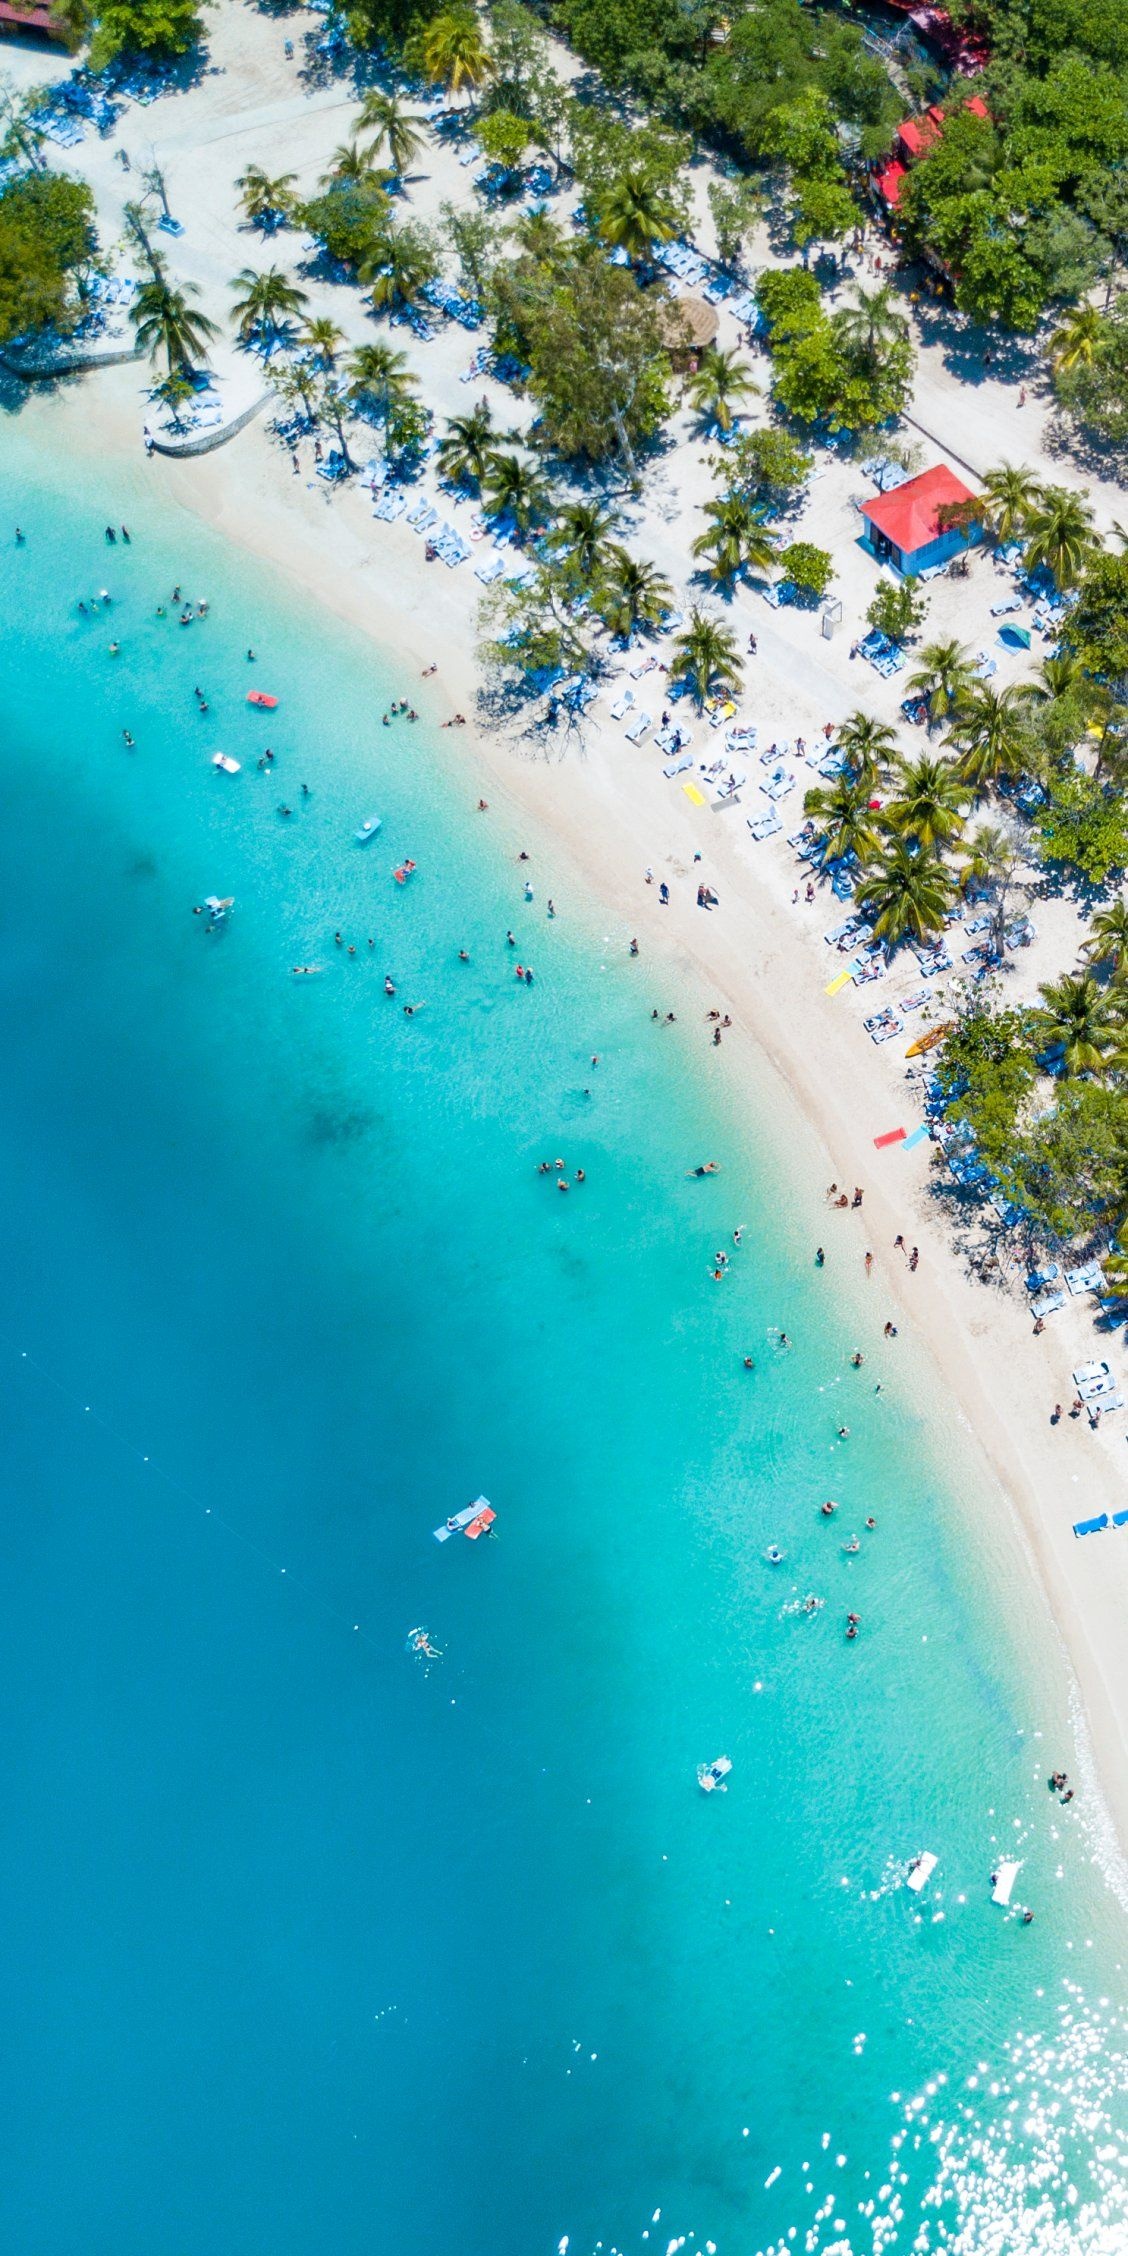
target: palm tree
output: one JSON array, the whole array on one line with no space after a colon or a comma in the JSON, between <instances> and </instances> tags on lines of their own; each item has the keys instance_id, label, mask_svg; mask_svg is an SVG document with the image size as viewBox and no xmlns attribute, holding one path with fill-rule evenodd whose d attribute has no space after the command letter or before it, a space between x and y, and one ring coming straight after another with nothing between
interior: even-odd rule
<instances>
[{"instance_id":1,"label":"palm tree","mask_svg":"<svg viewBox=\"0 0 1128 2256\"><path fill-rule=\"evenodd\" d=\"M1038 505L1029 520L1025 563L1030 572L1041 566L1051 573L1058 588L1064 590L1073 586L1080 577L1093 546L1093 513L1082 496L1060 487L1047 486L1042 488Z\"/></svg>"},{"instance_id":2,"label":"palm tree","mask_svg":"<svg viewBox=\"0 0 1128 2256\"><path fill-rule=\"evenodd\" d=\"M669 582L654 564L633 558L623 546L614 543L610 548L605 567L597 584L595 596L596 606L609 632L627 641L638 628L653 629L673 602L673 591Z\"/></svg>"},{"instance_id":3,"label":"palm tree","mask_svg":"<svg viewBox=\"0 0 1128 2256\"><path fill-rule=\"evenodd\" d=\"M869 293L859 285L854 289L852 304L842 308L833 318L833 326L839 341L867 367L874 368L880 360L884 349L906 337L909 323L898 307L890 284L884 283Z\"/></svg>"},{"instance_id":4,"label":"palm tree","mask_svg":"<svg viewBox=\"0 0 1128 2256\"><path fill-rule=\"evenodd\" d=\"M522 211L510 231L512 239L520 253L543 265L554 268L559 265L568 246L564 231L547 210L534 208Z\"/></svg>"},{"instance_id":5,"label":"palm tree","mask_svg":"<svg viewBox=\"0 0 1128 2256\"><path fill-rule=\"evenodd\" d=\"M1036 704L1049 705L1084 687L1089 680L1079 655L1068 652L1045 657L1041 662L1037 678L1020 684L1023 697Z\"/></svg>"},{"instance_id":6,"label":"palm tree","mask_svg":"<svg viewBox=\"0 0 1128 2256\"><path fill-rule=\"evenodd\" d=\"M968 894L973 888L994 894L991 928L991 944L996 957L1001 960L1005 943L1009 898L1025 862L1025 853L1014 837L1000 827L983 824L978 827L964 846L964 858L956 874L961 893Z\"/></svg>"},{"instance_id":7,"label":"palm tree","mask_svg":"<svg viewBox=\"0 0 1128 2256\"><path fill-rule=\"evenodd\" d=\"M1020 773L1026 747L1021 715L1023 699L1017 685L996 691L986 682L971 690L957 714L950 740L960 751L955 772L977 797L1001 776Z\"/></svg>"},{"instance_id":8,"label":"palm tree","mask_svg":"<svg viewBox=\"0 0 1128 2256\"><path fill-rule=\"evenodd\" d=\"M964 844L964 858L958 870L958 881L961 892L986 891L995 885L999 866L1011 851L1011 840L1001 828L982 823Z\"/></svg>"},{"instance_id":9,"label":"palm tree","mask_svg":"<svg viewBox=\"0 0 1128 2256\"><path fill-rule=\"evenodd\" d=\"M1077 976L1067 974L1038 988L1043 1007L1038 1014L1038 1029L1044 1048L1061 1050L1063 1072L1067 1077L1104 1072L1122 1016L1120 999L1102 988L1090 972Z\"/></svg>"},{"instance_id":10,"label":"palm tree","mask_svg":"<svg viewBox=\"0 0 1128 2256\"><path fill-rule=\"evenodd\" d=\"M1004 463L986 472L982 480L983 491L979 501L978 513L998 545L1005 545L1023 536L1030 517L1039 503L1042 488L1035 474L1027 469Z\"/></svg>"},{"instance_id":11,"label":"palm tree","mask_svg":"<svg viewBox=\"0 0 1128 2256\"><path fill-rule=\"evenodd\" d=\"M1098 308L1088 304L1080 304L1068 310L1048 341L1047 351L1055 372L1067 372L1077 367L1090 367L1106 332L1105 318Z\"/></svg>"},{"instance_id":12,"label":"palm tree","mask_svg":"<svg viewBox=\"0 0 1128 2256\"><path fill-rule=\"evenodd\" d=\"M377 240L358 267L358 278L369 287L373 310L414 309L420 303L425 286L433 279L435 264L429 248L418 232L405 227L389 232Z\"/></svg>"},{"instance_id":13,"label":"palm tree","mask_svg":"<svg viewBox=\"0 0 1128 2256\"><path fill-rule=\"evenodd\" d=\"M1094 916L1089 937L1083 948L1083 954L1091 964L1110 964L1114 976L1120 978L1128 965L1128 902L1122 897L1118 897Z\"/></svg>"},{"instance_id":14,"label":"palm tree","mask_svg":"<svg viewBox=\"0 0 1128 2256\"><path fill-rule=\"evenodd\" d=\"M242 342L248 343L257 332L261 335L268 352L274 348L282 323L301 314L308 301L307 294L278 267L271 267L261 272L247 266L234 280L231 287L237 294L232 308L237 324L237 334Z\"/></svg>"},{"instance_id":15,"label":"palm tree","mask_svg":"<svg viewBox=\"0 0 1128 2256\"><path fill-rule=\"evenodd\" d=\"M289 411L300 408L311 423L316 421L317 388L313 368L304 360L297 360L287 365L273 364L267 371L271 382Z\"/></svg>"},{"instance_id":16,"label":"palm tree","mask_svg":"<svg viewBox=\"0 0 1128 2256\"><path fill-rule=\"evenodd\" d=\"M456 96L464 87L473 92L494 70L493 60L486 46L480 23L470 7L445 13L433 19L424 34L422 54L425 74L432 82L444 85Z\"/></svg>"},{"instance_id":17,"label":"palm tree","mask_svg":"<svg viewBox=\"0 0 1128 2256\"><path fill-rule=\"evenodd\" d=\"M545 480L516 454L493 451L488 458L482 488L483 503L490 516L510 516L519 534L526 535L536 524L545 522L551 511L551 497Z\"/></svg>"},{"instance_id":18,"label":"palm tree","mask_svg":"<svg viewBox=\"0 0 1128 2256\"><path fill-rule=\"evenodd\" d=\"M888 724L877 721L860 710L854 710L837 731L837 746L846 764L846 770L851 780L865 787L867 797L882 778L883 771L888 768L896 754L897 738L895 729Z\"/></svg>"},{"instance_id":19,"label":"palm tree","mask_svg":"<svg viewBox=\"0 0 1128 2256\"><path fill-rule=\"evenodd\" d=\"M1103 1264L1106 1280L1120 1297L1128 1296L1128 1224L1122 1224L1115 1236L1115 1250L1104 1257Z\"/></svg>"},{"instance_id":20,"label":"palm tree","mask_svg":"<svg viewBox=\"0 0 1128 2256\"><path fill-rule=\"evenodd\" d=\"M670 196L657 185L641 165L627 167L612 183L601 203L598 216L600 234L612 247L625 250L631 260L646 261L656 244L672 240L678 232L678 213Z\"/></svg>"},{"instance_id":21,"label":"palm tree","mask_svg":"<svg viewBox=\"0 0 1128 2256\"><path fill-rule=\"evenodd\" d=\"M145 259L150 271L151 277L155 279L163 273L163 261L160 254L153 249L148 230L150 215L145 201L129 200L123 205L123 216L128 234Z\"/></svg>"},{"instance_id":22,"label":"palm tree","mask_svg":"<svg viewBox=\"0 0 1128 2256\"><path fill-rule=\"evenodd\" d=\"M669 681L686 683L700 712L708 696L740 688L741 668L734 637L723 624L695 606L690 613L688 623L676 638L669 670Z\"/></svg>"},{"instance_id":23,"label":"palm tree","mask_svg":"<svg viewBox=\"0 0 1128 2256\"><path fill-rule=\"evenodd\" d=\"M348 143L339 145L331 157L329 169L321 176L319 185L326 188L341 184L359 185L378 177L370 149L362 149L355 139Z\"/></svg>"},{"instance_id":24,"label":"palm tree","mask_svg":"<svg viewBox=\"0 0 1128 2256\"><path fill-rule=\"evenodd\" d=\"M842 773L832 784L815 786L808 790L804 799L804 812L815 819L826 841L826 860L837 861L852 853L862 862L868 861L878 850L878 832L870 807L870 787L857 777Z\"/></svg>"},{"instance_id":25,"label":"palm tree","mask_svg":"<svg viewBox=\"0 0 1128 2256\"><path fill-rule=\"evenodd\" d=\"M873 915L873 932L890 953L906 937L923 939L939 931L954 897L955 881L941 860L896 839L856 889L858 907Z\"/></svg>"},{"instance_id":26,"label":"palm tree","mask_svg":"<svg viewBox=\"0 0 1128 2256\"><path fill-rule=\"evenodd\" d=\"M966 648L954 640L926 645L921 651L919 664L908 680L907 687L927 701L931 725L954 713L969 694L976 678L972 662Z\"/></svg>"},{"instance_id":27,"label":"palm tree","mask_svg":"<svg viewBox=\"0 0 1128 2256\"><path fill-rule=\"evenodd\" d=\"M711 558L710 576L717 583L729 582L744 570L763 573L770 569L778 547L778 539L749 501L739 494L727 494L706 503L703 513L708 521L708 529L696 538L691 546L693 555Z\"/></svg>"},{"instance_id":28,"label":"palm tree","mask_svg":"<svg viewBox=\"0 0 1128 2256\"><path fill-rule=\"evenodd\" d=\"M345 412L351 406L353 397L352 387L347 384L341 384L330 374L325 374L320 393L320 405L331 421L336 433L344 468L351 473L356 467L349 450L344 423Z\"/></svg>"},{"instance_id":29,"label":"palm tree","mask_svg":"<svg viewBox=\"0 0 1128 2256\"><path fill-rule=\"evenodd\" d=\"M599 578L610 553L610 536L614 521L613 515L597 501L576 500L566 505L553 529L553 544L568 557L589 587Z\"/></svg>"},{"instance_id":30,"label":"palm tree","mask_svg":"<svg viewBox=\"0 0 1128 2256\"><path fill-rule=\"evenodd\" d=\"M383 343L373 343L357 347L349 357L348 369L351 388L354 396L369 400L379 413L385 415L391 407L407 400L417 383L403 353Z\"/></svg>"},{"instance_id":31,"label":"palm tree","mask_svg":"<svg viewBox=\"0 0 1128 2256\"><path fill-rule=\"evenodd\" d=\"M155 360L160 352L164 353L169 377L187 374L198 361L207 362L206 344L220 333L216 324L188 304L189 297L198 294L195 284L188 283L176 289L170 287L161 273L137 289L130 309L137 345Z\"/></svg>"},{"instance_id":32,"label":"palm tree","mask_svg":"<svg viewBox=\"0 0 1128 2256\"><path fill-rule=\"evenodd\" d=\"M241 192L240 202L245 217L253 225L262 227L265 233L273 233L275 226L288 217L293 208L297 175L293 171L270 177L260 166L250 165L236 183Z\"/></svg>"},{"instance_id":33,"label":"palm tree","mask_svg":"<svg viewBox=\"0 0 1128 2256\"><path fill-rule=\"evenodd\" d=\"M687 393L704 424L726 434L733 428L734 412L744 400L759 395L759 388L754 381L747 363L735 352L714 349L705 353L687 385Z\"/></svg>"},{"instance_id":34,"label":"palm tree","mask_svg":"<svg viewBox=\"0 0 1128 2256\"><path fill-rule=\"evenodd\" d=\"M443 474L451 483L479 490L493 451L492 443L495 437L492 412L487 402L467 415L451 419L436 451L438 463Z\"/></svg>"},{"instance_id":35,"label":"palm tree","mask_svg":"<svg viewBox=\"0 0 1128 2256\"><path fill-rule=\"evenodd\" d=\"M385 149L392 172L399 178L426 144L425 121L421 115L406 110L396 95L374 87L366 94L360 113L359 124L361 129L375 131L369 154L374 155Z\"/></svg>"},{"instance_id":36,"label":"palm tree","mask_svg":"<svg viewBox=\"0 0 1128 2256\"><path fill-rule=\"evenodd\" d=\"M345 341L344 334L337 324L328 316L318 316L306 322L302 332L302 341L311 351L319 366L324 369L334 368L341 347Z\"/></svg>"},{"instance_id":37,"label":"palm tree","mask_svg":"<svg viewBox=\"0 0 1128 2256\"><path fill-rule=\"evenodd\" d=\"M901 760L897 765L895 794L884 810L889 829L900 839L910 841L920 850L929 851L947 843L962 831L968 789L953 763L925 754L914 760Z\"/></svg>"}]
</instances>

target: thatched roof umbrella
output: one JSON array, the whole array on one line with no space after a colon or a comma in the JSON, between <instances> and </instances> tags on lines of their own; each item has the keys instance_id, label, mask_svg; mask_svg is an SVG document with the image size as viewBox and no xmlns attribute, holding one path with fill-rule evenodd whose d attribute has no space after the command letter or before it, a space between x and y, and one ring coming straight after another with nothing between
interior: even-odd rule
<instances>
[{"instance_id":1,"label":"thatched roof umbrella","mask_svg":"<svg viewBox=\"0 0 1128 2256\"><path fill-rule=\"evenodd\" d=\"M690 294L665 300L658 312L665 343L675 366L684 367L693 365L704 350L716 340L720 321L715 308L702 298Z\"/></svg>"}]
</instances>

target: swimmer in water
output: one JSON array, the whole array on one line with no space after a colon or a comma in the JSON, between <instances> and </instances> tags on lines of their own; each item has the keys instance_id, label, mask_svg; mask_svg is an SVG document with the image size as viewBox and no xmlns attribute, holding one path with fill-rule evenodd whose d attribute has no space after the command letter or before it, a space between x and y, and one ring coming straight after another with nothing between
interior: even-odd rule
<instances>
[{"instance_id":1,"label":"swimmer in water","mask_svg":"<svg viewBox=\"0 0 1128 2256\"><path fill-rule=\"evenodd\" d=\"M750 1371L755 1369L754 1358L750 1355L745 1355L743 1359L743 1369Z\"/></svg>"},{"instance_id":2,"label":"swimmer in water","mask_svg":"<svg viewBox=\"0 0 1128 2256\"><path fill-rule=\"evenodd\" d=\"M825 1262L825 1255L823 1247L819 1246L816 1250L815 1259L815 1265L821 1268Z\"/></svg>"},{"instance_id":3,"label":"swimmer in water","mask_svg":"<svg viewBox=\"0 0 1128 2256\"><path fill-rule=\"evenodd\" d=\"M711 1161L697 1165L693 1170L687 1171L687 1175L691 1178L700 1178L714 1174L719 1171L717 1163Z\"/></svg>"},{"instance_id":4,"label":"swimmer in water","mask_svg":"<svg viewBox=\"0 0 1128 2256\"><path fill-rule=\"evenodd\" d=\"M396 991L394 983L389 975L386 975L384 982L384 991L386 995L390 997L394 995Z\"/></svg>"},{"instance_id":5,"label":"swimmer in water","mask_svg":"<svg viewBox=\"0 0 1128 2256\"><path fill-rule=\"evenodd\" d=\"M856 1350L852 1356L851 1361L853 1367L858 1368L862 1367L864 1360L864 1356L860 1350Z\"/></svg>"}]
</instances>

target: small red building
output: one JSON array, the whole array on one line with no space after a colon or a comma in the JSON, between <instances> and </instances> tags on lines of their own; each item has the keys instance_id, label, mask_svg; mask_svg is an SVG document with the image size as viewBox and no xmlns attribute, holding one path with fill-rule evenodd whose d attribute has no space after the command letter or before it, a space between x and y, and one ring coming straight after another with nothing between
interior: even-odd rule
<instances>
[{"instance_id":1,"label":"small red building","mask_svg":"<svg viewBox=\"0 0 1128 2256\"><path fill-rule=\"evenodd\" d=\"M888 208L895 209L900 197L902 184L909 167L933 147L942 132L946 114L938 105L934 105L919 117L903 121L894 135L891 157L877 176L877 188ZM990 113L980 96L969 96L963 107L982 120L989 121Z\"/></svg>"},{"instance_id":2,"label":"small red building","mask_svg":"<svg viewBox=\"0 0 1128 2256\"><path fill-rule=\"evenodd\" d=\"M0 35L18 36L30 34L66 45L66 34L51 20L51 0L30 0L30 4L25 6L16 5L13 0L0 0Z\"/></svg>"},{"instance_id":3,"label":"small red building","mask_svg":"<svg viewBox=\"0 0 1128 2256\"><path fill-rule=\"evenodd\" d=\"M880 561L887 562L907 577L943 563L966 547L976 538L975 527L946 526L940 522L942 513L974 502L975 496L951 470L941 464L862 505L862 514L866 522L868 544Z\"/></svg>"}]
</instances>

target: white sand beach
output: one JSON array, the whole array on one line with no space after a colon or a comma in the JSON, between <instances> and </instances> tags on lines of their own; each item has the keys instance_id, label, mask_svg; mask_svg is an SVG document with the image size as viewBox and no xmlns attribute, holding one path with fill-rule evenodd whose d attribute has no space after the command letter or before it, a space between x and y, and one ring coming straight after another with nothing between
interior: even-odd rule
<instances>
[{"instance_id":1,"label":"white sand beach","mask_svg":"<svg viewBox=\"0 0 1128 2256\"><path fill-rule=\"evenodd\" d=\"M804 868L788 845L814 772L793 749L782 762L796 777L776 836L755 843L747 823L767 810L759 751L813 741L857 705L900 726L906 751L924 741L898 712L903 689L849 656L877 581L877 565L858 545L857 496L873 491L854 465L825 453L797 529L833 552L843 620L825 640L817 612L770 609L754 589L738 589L728 615L742 649L755 632L738 711L759 733L740 795L721 805L696 770L668 780L651 736L632 746L608 709L624 687L658 720L665 697L660 669L631 681L642 652L624 657L576 733L543 739L484 725L477 717L477 583L471 564L449 571L406 524L373 521L371 495L357 480L332 489L316 478L307 446L297 476L262 415L224 449L187 461L152 459L148 473L175 502L277 567L303 590L403 659L403 691L440 721L462 711L467 820L481 795L525 825L541 888L565 901L570 876L596 893L624 946L637 934L653 997L701 1019L702 1072L725 1076L736 1100L765 1057L817 1135L827 1182L865 1186L862 1213L826 1214L826 1243L875 1260L874 1286L930 1359L1017 1514L1077 1677L1105 1795L1128 1848L1128 1528L1088 1542L1073 1537L1075 1519L1128 1505L1127 1417L1050 1421L1055 1402L1070 1408L1073 1366L1103 1356L1124 1376L1123 1347L1096 1329L1094 1296L1071 1297L1034 1338L1020 1267L985 1284L972 1275L943 1204L931 1195L933 1143L876 1148L874 1139L923 1117L904 1051L926 1020L910 1015L899 1038L875 1048L862 1019L914 990L915 959L898 960L880 987L831 986L849 964L823 937L847 913L824 889L807 905ZM217 75L145 112L128 111L113 135L73 158L95 183L110 237L131 184L114 157L121 145L140 163L155 148L184 228L173 262L217 320L227 314L230 278L245 263L297 265L293 233L262 242L237 224L234 180L250 162L291 167L310 183L348 132L356 98L344 83L312 94L300 88L282 44L304 20L216 10L212 42ZM944 459L978 472L1005 459L1090 491L1101 527L1112 523L1120 497L1059 457L1027 347L1029 398L1020 410L1015 377L964 382L939 316L931 316L913 403L922 468ZM107 369L30 398L22 411L50 449L115 457L139 451L147 373L141 364ZM647 476L643 500L623 508L625 537L685 594L710 449L680 416L673 448ZM989 610L1011 584L983 553L964 579L934 583L926 631L991 651L1000 685L1031 669L1031 655L1001 648ZM486 393L504 429L519 421L512 396L484 376L461 382L476 342L451 325L426 344L395 331L440 422ZM1005 994L1023 1000L1074 959L1078 922L1069 901L1030 896L1035 941L1007 958ZM411 209L423 218L469 191L454 152L426 150L411 185ZM354 288L310 283L311 310L331 314L353 343L376 333L365 302ZM724 737L693 723L694 760L721 756ZM703 1016L710 1005L730 1013L734 1024L717 1050ZM442 512L467 531L474 504L441 496ZM700 880L720 896L712 915L694 906ZM893 1243L898 1234L921 1251L915 1275ZM666 911L646 869L672 886ZM722 343L738 342L736 326L722 313Z\"/></svg>"}]
</instances>

